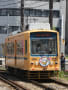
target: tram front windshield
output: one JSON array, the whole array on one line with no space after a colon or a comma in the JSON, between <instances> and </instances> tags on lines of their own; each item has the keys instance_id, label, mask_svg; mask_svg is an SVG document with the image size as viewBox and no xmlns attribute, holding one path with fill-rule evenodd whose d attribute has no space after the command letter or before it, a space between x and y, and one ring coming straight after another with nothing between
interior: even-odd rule
<instances>
[{"instance_id":1,"label":"tram front windshield","mask_svg":"<svg viewBox=\"0 0 68 90\"><path fill-rule=\"evenodd\" d=\"M31 42L31 51L32 55L37 55L38 53L38 55L43 54L47 55L45 54L51 54L54 55L52 54L56 55L57 53L57 43L56 38L51 38L45 39L47 38L43 39L41 39L37 38L39 39L35 38L37 39L32 39Z\"/></svg>"}]
</instances>

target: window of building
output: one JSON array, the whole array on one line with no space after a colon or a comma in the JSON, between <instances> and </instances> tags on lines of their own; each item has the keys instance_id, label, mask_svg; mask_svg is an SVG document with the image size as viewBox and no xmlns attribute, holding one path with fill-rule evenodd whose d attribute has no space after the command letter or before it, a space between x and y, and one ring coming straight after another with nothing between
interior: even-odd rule
<instances>
[{"instance_id":1,"label":"window of building","mask_svg":"<svg viewBox=\"0 0 68 90\"><path fill-rule=\"evenodd\" d=\"M24 15L27 16L31 15L30 14L30 10L29 9L25 9L24 11Z\"/></svg>"},{"instance_id":2,"label":"window of building","mask_svg":"<svg viewBox=\"0 0 68 90\"><path fill-rule=\"evenodd\" d=\"M4 27L6 26L0 26L0 34L6 34L7 32L6 28Z\"/></svg>"},{"instance_id":3,"label":"window of building","mask_svg":"<svg viewBox=\"0 0 68 90\"><path fill-rule=\"evenodd\" d=\"M20 26L8 26L10 27L6 26L0 26L0 34L6 34L10 33L14 31L20 30Z\"/></svg>"},{"instance_id":4,"label":"window of building","mask_svg":"<svg viewBox=\"0 0 68 90\"><path fill-rule=\"evenodd\" d=\"M20 26L9 26L9 32L11 32L16 31L20 29Z\"/></svg>"},{"instance_id":5,"label":"window of building","mask_svg":"<svg viewBox=\"0 0 68 90\"><path fill-rule=\"evenodd\" d=\"M12 9L8 8L10 9L6 8L8 9L0 9L0 16L8 16L9 13L9 16L20 16L20 9L14 8Z\"/></svg>"},{"instance_id":6,"label":"window of building","mask_svg":"<svg viewBox=\"0 0 68 90\"><path fill-rule=\"evenodd\" d=\"M35 10L34 9L30 9L29 12L29 16L35 16Z\"/></svg>"},{"instance_id":7,"label":"window of building","mask_svg":"<svg viewBox=\"0 0 68 90\"><path fill-rule=\"evenodd\" d=\"M39 9L41 10L37 9L25 9L25 13L24 11L25 15L25 16L38 17L48 17L49 15L49 10L43 10ZM53 13L53 17L56 18L60 17L60 11L58 10L54 10Z\"/></svg>"},{"instance_id":8,"label":"window of building","mask_svg":"<svg viewBox=\"0 0 68 90\"><path fill-rule=\"evenodd\" d=\"M49 11L48 10L44 10L43 12L42 10L42 16L44 17L48 17L49 15Z\"/></svg>"},{"instance_id":9,"label":"window of building","mask_svg":"<svg viewBox=\"0 0 68 90\"><path fill-rule=\"evenodd\" d=\"M41 17L42 15L42 11L41 10L33 9L25 9L25 13L24 11L26 17L27 16L38 17L36 16Z\"/></svg>"},{"instance_id":10,"label":"window of building","mask_svg":"<svg viewBox=\"0 0 68 90\"><path fill-rule=\"evenodd\" d=\"M25 40L25 54L27 54L27 40Z\"/></svg>"},{"instance_id":11,"label":"window of building","mask_svg":"<svg viewBox=\"0 0 68 90\"><path fill-rule=\"evenodd\" d=\"M49 15L49 10L45 10L37 9L31 9L29 8L24 10L24 15L26 16L39 17L43 17L41 16L48 17ZM21 11L20 9L14 9L16 8L12 9L0 9L0 16L8 16L9 13L9 16L20 16L21 14L20 10ZM59 16L59 11L55 11L57 10L53 11L53 16L55 17L59 17L60 15Z\"/></svg>"},{"instance_id":12,"label":"window of building","mask_svg":"<svg viewBox=\"0 0 68 90\"><path fill-rule=\"evenodd\" d=\"M53 17L56 18L60 17L60 12L58 10L54 10L56 11L53 11Z\"/></svg>"},{"instance_id":13,"label":"window of building","mask_svg":"<svg viewBox=\"0 0 68 90\"><path fill-rule=\"evenodd\" d=\"M20 9L10 9L8 10L9 16L20 16Z\"/></svg>"},{"instance_id":14,"label":"window of building","mask_svg":"<svg viewBox=\"0 0 68 90\"><path fill-rule=\"evenodd\" d=\"M55 0L56 2L60 2L60 0Z\"/></svg>"},{"instance_id":15,"label":"window of building","mask_svg":"<svg viewBox=\"0 0 68 90\"><path fill-rule=\"evenodd\" d=\"M7 12L6 9L0 9L0 16L7 16Z\"/></svg>"},{"instance_id":16,"label":"window of building","mask_svg":"<svg viewBox=\"0 0 68 90\"><path fill-rule=\"evenodd\" d=\"M50 0L36 0L39 1L43 1L48 2Z\"/></svg>"},{"instance_id":17,"label":"window of building","mask_svg":"<svg viewBox=\"0 0 68 90\"><path fill-rule=\"evenodd\" d=\"M42 15L42 11L40 10L35 10L35 16L37 16L41 17Z\"/></svg>"}]
</instances>

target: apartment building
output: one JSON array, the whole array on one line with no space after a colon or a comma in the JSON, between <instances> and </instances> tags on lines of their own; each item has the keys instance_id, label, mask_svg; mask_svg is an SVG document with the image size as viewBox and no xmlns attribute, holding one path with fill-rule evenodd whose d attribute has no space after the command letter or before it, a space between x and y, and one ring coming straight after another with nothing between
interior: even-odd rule
<instances>
[{"instance_id":1,"label":"apartment building","mask_svg":"<svg viewBox=\"0 0 68 90\"><path fill-rule=\"evenodd\" d=\"M0 53L0 57L3 56L3 52L2 45L1 44L4 43L5 39L9 34L11 32L18 30L20 30L20 1L18 0L0 0Z\"/></svg>"},{"instance_id":2,"label":"apartment building","mask_svg":"<svg viewBox=\"0 0 68 90\"><path fill-rule=\"evenodd\" d=\"M3 43L4 43L5 38L10 34L12 33L10 32L16 31L20 31L21 27L21 19L20 21L21 16L20 18L21 12L20 13L21 9L21 1L19 0L0 0L0 44L1 45ZM25 30L27 25L27 24L34 23L39 23L37 22L42 23L49 23L49 0L24 0L24 20ZM61 29L62 27L61 22L62 20L64 25L63 28L64 32L65 30L65 22L66 10L65 12L66 8L66 0L53 0L53 28L57 29L61 34ZM2 51L1 46L0 47L1 50L0 55L1 57L2 55ZM63 36L64 39L65 35L65 33ZM62 19L63 16L63 21Z\"/></svg>"}]
</instances>

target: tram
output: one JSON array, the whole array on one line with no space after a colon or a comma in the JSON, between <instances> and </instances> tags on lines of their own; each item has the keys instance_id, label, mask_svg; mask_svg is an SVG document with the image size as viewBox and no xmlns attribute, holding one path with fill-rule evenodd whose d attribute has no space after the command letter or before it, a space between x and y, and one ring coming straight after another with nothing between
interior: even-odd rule
<instances>
[{"instance_id":1,"label":"tram","mask_svg":"<svg viewBox=\"0 0 68 90\"><path fill-rule=\"evenodd\" d=\"M54 75L54 71L59 71L60 69L60 59L59 44L59 32L52 30L31 30L23 32L22 32L16 35L7 37L5 41L5 53L6 51L5 55L6 63L7 70L12 72L13 74L14 72L22 76L23 77L27 77L29 79L44 79L48 77L48 78Z\"/></svg>"}]
</instances>

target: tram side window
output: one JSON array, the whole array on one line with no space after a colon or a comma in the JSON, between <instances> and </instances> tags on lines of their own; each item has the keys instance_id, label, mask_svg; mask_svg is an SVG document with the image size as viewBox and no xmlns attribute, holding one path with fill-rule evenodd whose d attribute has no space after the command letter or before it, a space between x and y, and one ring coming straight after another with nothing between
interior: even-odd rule
<instances>
[{"instance_id":1,"label":"tram side window","mask_svg":"<svg viewBox=\"0 0 68 90\"><path fill-rule=\"evenodd\" d=\"M27 40L25 40L25 54L27 54Z\"/></svg>"},{"instance_id":2,"label":"tram side window","mask_svg":"<svg viewBox=\"0 0 68 90\"><path fill-rule=\"evenodd\" d=\"M14 43L8 43L7 46L7 52L10 56L10 54L13 55L14 53Z\"/></svg>"},{"instance_id":3,"label":"tram side window","mask_svg":"<svg viewBox=\"0 0 68 90\"><path fill-rule=\"evenodd\" d=\"M17 53L16 51L17 55L23 55L24 54L23 49L24 49L23 42L24 41L17 41Z\"/></svg>"}]
</instances>

